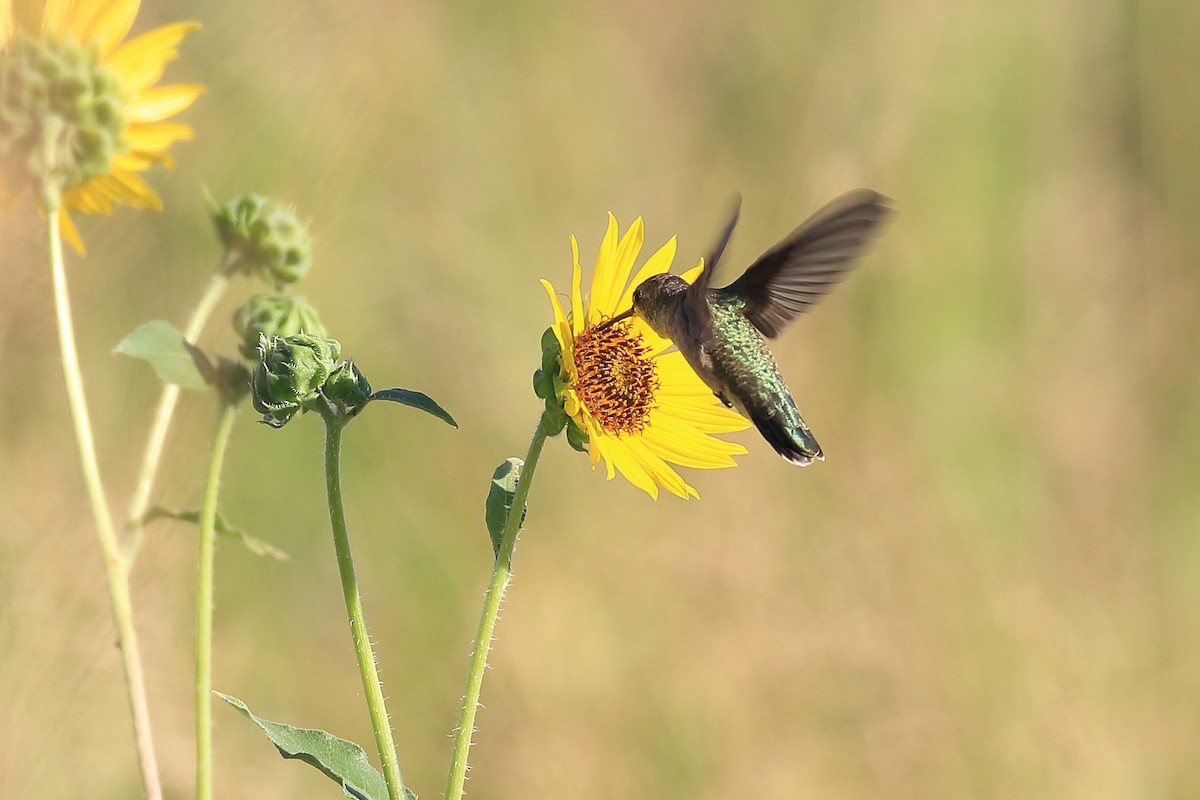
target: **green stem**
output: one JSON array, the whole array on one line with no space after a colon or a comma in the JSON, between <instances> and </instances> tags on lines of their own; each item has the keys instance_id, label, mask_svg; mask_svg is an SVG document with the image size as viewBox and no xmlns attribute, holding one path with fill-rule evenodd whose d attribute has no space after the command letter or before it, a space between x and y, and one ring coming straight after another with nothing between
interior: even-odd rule
<instances>
[{"instance_id":1,"label":"green stem","mask_svg":"<svg viewBox=\"0 0 1200 800\"><path fill-rule=\"evenodd\" d=\"M144 452L137 482L127 510L125 552L131 564L140 546L144 526L143 519L146 512L160 462L163 449L181 389L177 384L164 384L154 416ZM192 313L184 332L184 338L191 343L195 342L229 282L230 274L227 263L212 276L209 283Z\"/></svg>"},{"instance_id":2,"label":"green stem","mask_svg":"<svg viewBox=\"0 0 1200 800\"><path fill-rule=\"evenodd\" d=\"M327 495L337 560L354 646L378 752L390 800L403 800L404 790L396 750L370 639L367 632L361 598L354 569L345 517L340 480L341 431L348 420L326 415L326 446L325 450Z\"/></svg>"},{"instance_id":3,"label":"green stem","mask_svg":"<svg viewBox=\"0 0 1200 800\"><path fill-rule=\"evenodd\" d=\"M539 422L529 446L503 533L486 595L469 667L466 686L456 732L445 800L462 800L472 736L487 661L502 600L511 578L512 558L534 473L547 436L544 416Z\"/></svg>"},{"instance_id":4,"label":"green stem","mask_svg":"<svg viewBox=\"0 0 1200 800\"><path fill-rule=\"evenodd\" d=\"M196 597L196 684L195 688L196 720L196 800L212 800L212 648L214 561L217 503L222 466L237 410L237 405L223 400L210 458L200 519L200 529Z\"/></svg>"},{"instance_id":5,"label":"green stem","mask_svg":"<svg viewBox=\"0 0 1200 800\"><path fill-rule=\"evenodd\" d=\"M134 725L136 747L144 793L148 800L161 800L162 794L153 742L143 669L134 625L127 564L123 557L102 483L76 348L62 249L59 215L61 204L61 190L48 180L41 191L47 223L47 240L56 310L62 365L81 466L97 534L103 553L112 611Z\"/></svg>"}]
</instances>

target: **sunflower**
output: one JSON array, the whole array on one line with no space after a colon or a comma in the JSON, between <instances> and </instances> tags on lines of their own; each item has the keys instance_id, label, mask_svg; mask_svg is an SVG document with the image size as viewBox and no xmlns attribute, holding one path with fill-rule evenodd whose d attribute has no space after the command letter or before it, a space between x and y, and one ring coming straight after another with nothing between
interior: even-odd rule
<instances>
[{"instance_id":1,"label":"sunflower","mask_svg":"<svg viewBox=\"0 0 1200 800\"><path fill-rule=\"evenodd\" d=\"M749 424L743 417L723 407L677 351L639 318L601 328L600 324L631 307L633 290L646 278L669 271L677 249L674 236L647 260L631 281L631 275L644 241L644 225L639 217L619 239L617 220L610 214L606 233L596 261L586 311L581 293L581 272L578 243L572 235L573 272L569 315L565 312L550 281L542 280L554 310L553 332L561 348L561 398L565 412L577 426L588 434L588 448L593 468L603 458L609 480L618 472L656 499L660 487L680 497L698 497L698 492L683 479L670 464L703 469L737 466L732 456L747 453L743 446L720 439L711 434L744 430ZM703 262L681 276L691 283L703 270Z\"/></svg>"},{"instance_id":2,"label":"sunflower","mask_svg":"<svg viewBox=\"0 0 1200 800\"><path fill-rule=\"evenodd\" d=\"M117 202L140 208L161 209L161 199L139 174L157 162L171 168L172 161L166 150L175 142L192 138L190 126L165 120L188 107L203 90L197 85L155 86L184 36L200 26L189 21L167 25L125 41L139 9L140 0L45 0L44 6L37 0L0 0L0 156L6 163L0 190L0 202L20 194L22 183L31 178L35 186L49 173L62 187L61 223L64 237L82 254L84 247L66 211L110 214ZM58 148L52 167L44 164L45 141L53 138Z\"/></svg>"}]
</instances>

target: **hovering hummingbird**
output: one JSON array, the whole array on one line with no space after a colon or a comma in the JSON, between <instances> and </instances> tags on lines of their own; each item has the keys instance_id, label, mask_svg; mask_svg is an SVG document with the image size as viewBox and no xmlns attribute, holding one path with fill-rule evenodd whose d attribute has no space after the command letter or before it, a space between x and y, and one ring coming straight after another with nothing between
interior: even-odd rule
<instances>
[{"instance_id":1,"label":"hovering hummingbird","mask_svg":"<svg viewBox=\"0 0 1200 800\"><path fill-rule=\"evenodd\" d=\"M804 467L816 459L824 460L822 450L802 418L764 338L775 339L792 320L820 300L848 272L890 210L883 196L869 189L851 191L827 204L775 247L767 251L736 280L722 289L709 288L710 280L738 220L740 202L693 285L676 275L662 274L651 277L635 288L631 309L603 323L607 326L636 313L658 334L672 341L702 380L727 407L737 407L784 459Z\"/></svg>"}]
</instances>

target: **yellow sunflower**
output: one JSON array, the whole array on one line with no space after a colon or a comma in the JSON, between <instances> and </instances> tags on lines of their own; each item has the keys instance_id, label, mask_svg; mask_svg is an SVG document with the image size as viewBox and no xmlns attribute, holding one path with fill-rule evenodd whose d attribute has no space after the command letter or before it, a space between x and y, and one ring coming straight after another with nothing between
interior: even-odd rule
<instances>
[{"instance_id":1,"label":"yellow sunflower","mask_svg":"<svg viewBox=\"0 0 1200 800\"><path fill-rule=\"evenodd\" d=\"M682 498L699 495L670 465L709 469L737 466L732 456L747 453L743 446L720 439L711 434L744 430L750 424L740 415L723 407L677 351L638 317L601 329L600 323L631 308L633 289L648 277L669 271L677 246L673 236L630 278L644 241L643 219L638 218L618 241L618 221L610 214L606 233L596 261L586 311L581 293L581 272L578 243L572 235L573 273L569 315L565 312L550 281L542 280L555 313L553 330L562 350L562 399L565 412L589 437L588 447L593 467L603 458L609 480L619 471L632 483L657 499L659 486ZM703 269L703 262L681 276L691 283Z\"/></svg>"},{"instance_id":2,"label":"yellow sunflower","mask_svg":"<svg viewBox=\"0 0 1200 800\"><path fill-rule=\"evenodd\" d=\"M3 95L0 99L0 156L8 160L0 187L0 201L18 196L31 177L40 181L39 169L50 170L63 189L60 217L64 237L82 253L83 245L66 211L111 214L116 202L142 208L161 209L160 197L138 174L155 163L173 166L167 149L175 142L192 138L190 126L165 120L188 107L203 90L197 85L155 86L168 62L175 59L182 37L200 27L192 21L170 24L125 41L140 6L140 0L44 0L0 0L0 62L3 66ZM58 153L52 168L36 161L49 138L57 138Z\"/></svg>"}]
</instances>

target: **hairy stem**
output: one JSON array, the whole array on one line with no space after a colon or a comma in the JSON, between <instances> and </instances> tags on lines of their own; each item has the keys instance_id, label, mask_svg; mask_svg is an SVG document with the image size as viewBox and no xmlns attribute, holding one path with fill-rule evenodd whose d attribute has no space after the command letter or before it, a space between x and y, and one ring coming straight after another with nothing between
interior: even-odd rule
<instances>
[{"instance_id":1,"label":"hairy stem","mask_svg":"<svg viewBox=\"0 0 1200 800\"><path fill-rule=\"evenodd\" d=\"M237 405L223 400L209 463L201 512L196 595L196 680L195 693L196 717L196 800L212 800L212 654L214 559L218 492L223 461L236 415Z\"/></svg>"},{"instance_id":2,"label":"hairy stem","mask_svg":"<svg viewBox=\"0 0 1200 800\"><path fill-rule=\"evenodd\" d=\"M326 484L331 523L340 577L352 635L353 642L378 752L390 800L403 800L404 790L395 746L371 643L367 631L362 603L353 563L344 511L340 477L341 432L347 420L326 415Z\"/></svg>"},{"instance_id":3,"label":"hairy stem","mask_svg":"<svg viewBox=\"0 0 1200 800\"><path fill-rule=\"evenodd\" d=\"M547 436L544 416L539 422L530 443L501 540L485 599L469 667L462 705L454 738L454 743L445 800L462 800L468 764L468 758L487 660L501 604L511 577L513 555L534 473Z\"/></svg>"}]
</instances>

